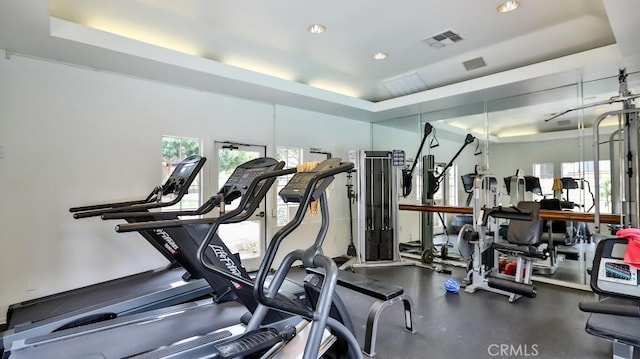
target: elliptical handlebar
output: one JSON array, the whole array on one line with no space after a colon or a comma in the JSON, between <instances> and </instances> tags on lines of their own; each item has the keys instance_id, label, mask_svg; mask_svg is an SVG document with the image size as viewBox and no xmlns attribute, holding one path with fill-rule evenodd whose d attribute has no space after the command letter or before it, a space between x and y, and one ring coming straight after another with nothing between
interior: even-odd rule
<instances>
[{"instance_id":1,"label":"elliptical handlebar","mask_svg":"<svg viewBox=\"0 0 640 359\"><path fill-rule=\"evenodd\" d=\"M311 202L316 186L320 180L330 177L343 172L347 172L353 169L354 165L350 162L345 162L337 166L315 174L310 180L300 202L298 209L293 219L278 231L270 242L256 277L256 284L254 288L254 293L258 302L266 306L282 311L302 316L308 319L314 319L314 312L308 308L298 307L292 307L290 303L285 302L276 298L270 298L266 296L264 286L268 272L272 265L279 247L286 236L287 236L301 224L308 206ZM313 248L318 245L317 241L306 252L317 253L318 248Z\"/></svg>"}]
</instances>

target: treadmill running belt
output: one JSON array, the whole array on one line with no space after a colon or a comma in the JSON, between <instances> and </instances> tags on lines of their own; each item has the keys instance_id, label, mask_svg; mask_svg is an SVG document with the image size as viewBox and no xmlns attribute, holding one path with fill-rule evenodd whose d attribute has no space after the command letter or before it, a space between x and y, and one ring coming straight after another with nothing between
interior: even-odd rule
<instances>
[{"instance_id":1,"label":"treadmill running belt","mask_svg":"<svg viewBox=\"0 0 640 359\"><path fill-rule=\"evenodd\" d=\"M169 270L150 271L74 290L68 295L58 295L28 302L23 302L18 306L11 308L11 316L8 329L32 322L36 322L59 315L71 312L75 310L93 307L100 304L109 302L156 291L176 282L183 282L182 277L185 269L179 268Z\"/></svg>"}]
</instances>

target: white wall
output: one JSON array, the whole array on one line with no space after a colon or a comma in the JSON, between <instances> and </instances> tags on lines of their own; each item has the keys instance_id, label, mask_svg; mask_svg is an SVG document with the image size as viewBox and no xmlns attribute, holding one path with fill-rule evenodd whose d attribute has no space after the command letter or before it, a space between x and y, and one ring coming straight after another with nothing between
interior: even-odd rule
<instances>
[{"instance_id":1,"label":"white wall","mask_svg":"<svg viewBox=\"0 0 640 359\"><path fill-rule=\"evenodd\" d=\"M201 138L205 156L212 152L213 140L226 140L267 145L270 154L276 145L320 147L344 158L351 147L368 147L370 143L369 124L321 114L246 100L20 56L0 59L0 144L2 151L0 166L0 241L4 256L0 263L0 322L4 322L5 307L12 303L130 274L164 265L166 261L136 234L116 234L113 229L114 224L97 219L73 220L67 208L99 202L124 200L144 196L161 181L161 163L160 141L162 134ZM327 242L327 255L344 254L348 241L346 199L332 204L332 231ZM347 198L340 178L332 191L337 199ZM305 239L313 232L309 228L295 235ZM205 179L205 194L212 194Z\"/></svg>"}]
</instances>

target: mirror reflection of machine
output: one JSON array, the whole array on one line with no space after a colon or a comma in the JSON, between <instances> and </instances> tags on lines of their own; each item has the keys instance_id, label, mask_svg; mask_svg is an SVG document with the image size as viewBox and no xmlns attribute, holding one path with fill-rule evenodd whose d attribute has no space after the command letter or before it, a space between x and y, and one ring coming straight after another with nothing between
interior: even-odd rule
<instances>
[{"instance_id":1,"label":"mirror reflection of machine","mask_svg":"<svg viewBox=\"0 0 640 359\"><path fill-rule=\"evenodd\" d=\"M612 202L614 206L615 213L621 214L621 228L631 227L636 228L640 225L640 203L639 198L640 186L637 175L640 167L639 117L640 109L636 108L634 102L640 95L634 95L628 90L626 69L619 69L618 79L619 85L619 95L609 99L572 108L556 114L544 121L551 121L572 111L581 110L593 107L619 103L623 105L621 110L608 111L599 115L592 124L594 154L593 158L594 186L595 190L594 197L594 233L600 233L600 158L600 127L605 119L612 116L617 116L619 120L618 130L611 135L610 139L618 137L618 149L615 156L611 150L611 162L614 167L612 171ZM614 147L613 141L610 141L610 150Z\"/></svg>"},{"instance_id":2,"label":"mirror reflection of machine","mask_svg":"<svg viewBox=\"0 0 640 359\"><path fill-rule=\"evenodd\" d=\"M563 221L548 221L544 220L542 225L544 233L540 241L540 246L548 252L547 258L534 260L532 264L534 273L545 275L552 275L556 273L561 259L558 255L558 248L556 244L556 237L562 238L562 243L566 243L567 229L567 222ZM531 201L534 194L542 196L542 191L539 178L532 176L525 176L523 171L518 169L515 175L504 178L505 187L510 199L510 206L516 207L522 201ZM540 209L547 210L561 210L560 201L553 199L540 199ZM509 224L507 223L500 226L500 238L507 241L507 236ZM568 222L570 227L572 222Z\"/></svg>"},{"instance_id":3,"label":"mirror reflection of machine","mask_svg":"<svg viewBox=\"0 0 640 359\"><path fill-rule=\"evenodd\" d=\"M403 198L409 196L412 190L413 173L421 156L422 149L434 129L430 124L426 122L420 147L411 167L405 167L404 151L349 151L349 160L355 164L357 189L358 226L357 227L358 259L360 263L385 261L396 262L400 261L399 249L398 202L398 175L401 174L401 185ZM423 165L422 204L434 204L434 196L445 183L450 168L466 146L478 140L469 133L465 138L462 146L448 163L436 165L433 155L422 156ZM434 257L433 232L433 213L423 212L422 217L421 240L419 244L420 256L423 262L430 263ZM433 148L439 145L434 135L429 146ZM442 248L446 250L446 243Z\"/></svg>"},{"instance_id":4,"label":"mirror reflection of machine","mask_svg":"<svg viewBox=\"0 0 640 359\"><path fill-rule=\"evenodd\" d=\"M518 169L515 175L504 178L505 187L510 198L510 203L513 205L525 200L532 200L531 196L528 197L528 194L533 194L543 196L539 178L532 176L526 176L522 170Z\"/></svg>"},{"instance_id":5,"label":"mirror reflection of machine","mask_svg":"<svg viewBox=\"0 0 640 359\"><path fill-rule=\"evenodd\" d=\"M473 135L467 134L462 145L448 163L443 166L436 166L434 155L427 155L423 157L423 168L425 169L423 177L423 181L422 204L435 205L435 194L440 190L442 185L448 176L448 171L462 152L468 145L477 141ZM431 263L435 256L434 250L435 246L433 241L434 231L434 212L422 212L421 243L421 260L425 263ZM440 251L440 258L447 258L449 242L448 237L446 242L442 244ZM438 213L440 220L444 226L445 221L442 214ZM476 151L475 155L480 154Z\"/></svg>"}]
</instances>

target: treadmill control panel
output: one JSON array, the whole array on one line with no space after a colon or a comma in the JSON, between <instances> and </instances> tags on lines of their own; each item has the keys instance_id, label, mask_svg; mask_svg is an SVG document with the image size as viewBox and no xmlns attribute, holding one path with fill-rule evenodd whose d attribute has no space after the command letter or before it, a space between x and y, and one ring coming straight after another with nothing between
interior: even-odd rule
<instances>
[{"instance_id":1,"label":"treadmill control panel","mask_svg":"<svg viewBox=\"0 0 640 359\"><path fill-rule=\"evenodd\" d=\"M311 171L307 172L299 172L295 174L283 189L279 193L279 195L285 203L291 202L296 203L300 202L309 184L317 173L333 168L341 164L341 158L332 158L324 161ZM333 180L333 177L327 177L320 180L317 184L312 195L312 201L317 199Z\"/></svg>"},{"instance_id":2,"label":"treadmill control panel","mask_svg":"<svg viewBox=\"0 0 640 359\"><path fill-rule=\"evenodd\" d=\"M229 203L245 194L248 188L256 177L264 173L270 172L279 169L280 162L272 158L262 157L245 163L236 168L222 188L219 193L224 194L225 202ZM260 187L255 189L258 191Z\"/></svg>"},{"instance_id":3,"label":"treadmill control panel","mask_svg":"<svg viewBox=\"0 0 640 359\"><path fill-rule=\"evenodd\" d=\"M179 163L166 181L162 187L163 195L167 195L173 193L178 193L183 190L183 186L187 186L191 184L193 180L204 164L205 159L198 155L194 155L186 158Z\"/></svg>"}]
</instances>

